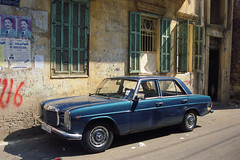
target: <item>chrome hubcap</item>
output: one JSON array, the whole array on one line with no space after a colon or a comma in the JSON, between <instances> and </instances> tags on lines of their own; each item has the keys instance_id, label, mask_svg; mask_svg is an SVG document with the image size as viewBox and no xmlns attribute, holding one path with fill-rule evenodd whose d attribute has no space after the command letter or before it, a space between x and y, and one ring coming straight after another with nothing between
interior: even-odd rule
<instances>
[{"instance_id":1,"label":"chrome hubcap","mask_svg":"<svg viewBox=\"0 0 240 160\"><path fill-rule=\"evenodd\" d=\"M101 126L98 126L94 128L93 129L90 133L90 142L92 146L97 147L95 148L101 147L107 143L109 137L109 133L107 129L105 127Z\"/></svg>"},{"instance_id":2,"label":"chrome hubcap","mask_svg":"<svg viewBox=\"0 0 240 160\"><path fill-rule=\"evenodd\" d=\"M192 113L190 113L187 118L187 122L186 120L188 128L193 128L195 126L196 118L195 120L195 115Z\"/></svg>"}]
</instances>

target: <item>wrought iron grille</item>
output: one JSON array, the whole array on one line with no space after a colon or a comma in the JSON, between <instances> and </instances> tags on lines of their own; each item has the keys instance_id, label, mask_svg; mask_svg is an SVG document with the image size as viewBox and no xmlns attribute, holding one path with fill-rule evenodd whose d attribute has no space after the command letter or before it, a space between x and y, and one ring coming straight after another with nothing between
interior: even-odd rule
<instances>
[{"instance_id":1,"label":"wrought iron grille","mask_svg":"<svg viewBox=\"0 0 240 160\"><path fill-rule=\"evenodd\" d=\"M142 16L141 21L141 51L146 52L156 52L156 48L155 43L157 35L156 33L157 19L152 18L150 17L146 17Z\"/></svg>"}]
</instances>

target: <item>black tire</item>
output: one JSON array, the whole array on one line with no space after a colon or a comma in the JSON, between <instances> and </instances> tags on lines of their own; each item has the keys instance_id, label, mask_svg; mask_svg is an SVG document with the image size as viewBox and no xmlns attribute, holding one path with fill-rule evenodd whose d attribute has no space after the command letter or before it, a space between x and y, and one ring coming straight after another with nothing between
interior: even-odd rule
<instances>
[{"instance_id":1,"label":"black tire","mask_svg":"<svg viewBox=\"0 0 240 160\"><path fill-rule=\"evenodd\" d=\"M113 136L114 137L110 126L104 123L97 123L93 124L90 124L85 130L83 134L82 144L84 149L88 152L91 153L97 153L102 152L109 148L113 140Z\"/></svg>"},{"instance_id":2,"label":"black tire","mask_svg":"<svg viewBox=\"0 0 240 160\"><path fill-rule=\"evenodd\" d=\"M195 112L193 111L189 111L191 112L187 112L185 115L181 125L182 130L186 132L192 131L196 126L197 122L197 117Z\"/></svg>"}]
</instances>

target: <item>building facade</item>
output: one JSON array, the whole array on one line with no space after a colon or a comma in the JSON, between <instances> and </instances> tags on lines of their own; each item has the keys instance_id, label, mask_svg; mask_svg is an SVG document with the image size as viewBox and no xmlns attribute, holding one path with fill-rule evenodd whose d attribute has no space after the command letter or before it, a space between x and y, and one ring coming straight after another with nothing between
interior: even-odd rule
<instances>
[{"instance_id":1,"label":"building facade","mask_svg":"<svg viewBox=\"0 0 240 160\"><path fill-rule=\"evenodd\" d=\"M37 125L35 119L38 115L38 108L41 101L58 97L82 95L94 92L95 88L103 78L116 76L133 75L151 75L176 77L182 79L192 91L193 93L211 95L214 100L228 102L230 93L230 73L232 26L232 12L233 4L232 0L207 0L100 0L22 0L14 1L1 2L0 7L1 26L0 49L0 128L1 138L13 131ZM12 34L8 31L11 27Z\"/></svg>"},{"instance_id":2,"label":"building facade","mask_svg":"<svg viewBox=\"0 0 240 160\"><path fill-rule=\"evenodd\" d=\"M231 99L239 101L240 99L239 95L240 95L240 57L240 50L238 44L239 46L240 40L239 42L240 32L240 2L239 0L235 0L234 2L233 21L233 35L232 40L233 38L232 45L232 51L231 70L231 84Z\"/></svg>"}]
</instances>

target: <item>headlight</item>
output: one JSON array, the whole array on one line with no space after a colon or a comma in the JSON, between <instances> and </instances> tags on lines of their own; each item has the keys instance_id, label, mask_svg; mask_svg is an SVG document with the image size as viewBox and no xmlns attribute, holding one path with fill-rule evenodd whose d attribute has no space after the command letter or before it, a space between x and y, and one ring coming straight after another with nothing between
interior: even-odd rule
<instances>
[{"instance_id":1,"label":"headlight","mask_svg":"<svg viewBox=\"0 0 240 160\"><path fill-rule=\"evenodd\" d=\"M210 111L211 111L212 107L213 107L213 103L208 103L207 106L207 110Z\"/></svg>"},{"instance_id":2,"label":"headlight","mask_svg":"<svg viewBox=\"0 0 240 160\"><path fill-rule=\"evenodd\" d=\"M64 125L66 129L71 130L71 115L69 110L67 110L66 112L65 110L64 117Z\"/></svg>"},{"instance_id":3,"label":"headlight","mask_svg":"<svg viewBox=\"0 0 240 160\"><path fill-rule=\"evenodd\" d=\"M49 111L53 111L58 112L59 110L59 109L53 106L45 104L44 107L45 110Z\"/></svg>"}]
</instances>

